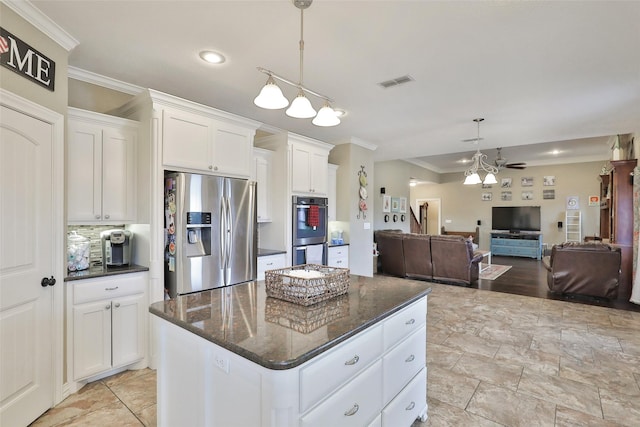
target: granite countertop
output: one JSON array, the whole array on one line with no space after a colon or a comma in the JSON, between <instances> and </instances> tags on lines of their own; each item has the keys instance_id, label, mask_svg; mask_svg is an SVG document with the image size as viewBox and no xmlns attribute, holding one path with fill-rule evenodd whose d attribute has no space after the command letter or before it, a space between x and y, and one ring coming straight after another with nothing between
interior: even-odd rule
<instances>
[{"instance_id":1,"label":"granite countertop","mask_svg":"<svg viewBox=\"0 0 640 427\"><path fill-rule=\"evenodd\" d=\"M280 254L286 253L286 251L284 250L278 250L262 248L258 248L258 252L257 255L258 257L265 256Z\"/></svg>"},{"instance_id":2,"label":"granite countertop","mask_svg":"<svg viewBox=\"0 0 640 427\"><path fill-rule=\"evenodd\" d=\"M350 244L347 242L339 243L333 244L335 243L328 242L328 247L348 246Z\"/></svg>"},{"instance_id":3,"label":"granite countertop","mask_svg":"<svg viewBox=\"0 0 640 427\"><path fill-rule=\"evenodd\" d=\"M80 271L70 272L68 274L64 279L65 282L69 281L101 277L146 271L150 268L134 264L130 264L129 266L117 267L112 267L106 268L102 266L92 266L88 269Z\"/></svg>"},{"instance_id":4,"label":"granite countertop","mask_svg":"<svg viewBox=\"0 0 640 427\"><path fill-rule=\"evenodd\" d=\"M349 293L306 307L266 296L264 281L252 282L180 296L172 300L157 302L150 306L149 312L269 369L280 370L293 368L309 360L430 293L430 283L384 276L366 277L351 275Z\"/></svg>"}]
</instances>

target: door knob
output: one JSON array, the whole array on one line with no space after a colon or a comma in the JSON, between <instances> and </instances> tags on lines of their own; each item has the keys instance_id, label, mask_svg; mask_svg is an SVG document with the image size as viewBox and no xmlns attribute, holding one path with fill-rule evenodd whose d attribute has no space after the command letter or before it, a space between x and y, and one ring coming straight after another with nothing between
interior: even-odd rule
<instances>
[{"instance_id":1,"label":"door knob","mask_svg":"<svg viewBox=\"0 0 640 427\"><path fill-rule=\"evenodd\" d=\"M56 281L56 280L52 275L50 278L44 277L41 281L41 285L42 287L51 286L55 285Z\"/></svg>"}]
</instances>

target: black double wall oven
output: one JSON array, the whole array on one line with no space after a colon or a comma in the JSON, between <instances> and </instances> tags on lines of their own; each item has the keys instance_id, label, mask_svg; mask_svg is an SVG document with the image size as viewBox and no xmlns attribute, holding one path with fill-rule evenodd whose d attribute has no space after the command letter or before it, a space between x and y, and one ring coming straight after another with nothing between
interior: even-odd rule
<instances>
[{"instance_id":1,"label":"black double wall oven","mask_svg":"<svg viewBox=\"0 0 640 427\"><path fill-rule=\"evenodd\" d=\"M327 198L315 197L305 197L293 196L292 204L293 212L292 220L293 226L292 243L292 265L309 264L327 264L327 222L328 224Z\"/></svg>"}]
</instances>

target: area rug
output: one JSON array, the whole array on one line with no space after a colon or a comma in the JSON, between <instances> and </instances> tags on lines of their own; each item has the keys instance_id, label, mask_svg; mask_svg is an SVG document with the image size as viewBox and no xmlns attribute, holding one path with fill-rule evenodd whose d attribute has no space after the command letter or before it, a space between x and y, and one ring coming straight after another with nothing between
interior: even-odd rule
<instances>
[{"instance_id":1,"label":"area rug","mask_svg":"<svg viewBox=\"0 0 640 427\"><path fill-rule=\"evenodd\" d=\"M479 275L480 279L490 280L494 280L513 267L509 265L505 265L491 264L492 265L483 266L483 271Z\"/></svg>"}]
</instances>

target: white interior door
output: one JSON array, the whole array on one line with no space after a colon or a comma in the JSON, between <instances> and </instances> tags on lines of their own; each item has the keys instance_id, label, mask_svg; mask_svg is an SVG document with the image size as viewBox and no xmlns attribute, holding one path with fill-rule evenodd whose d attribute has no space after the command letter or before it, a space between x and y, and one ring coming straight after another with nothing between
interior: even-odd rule
<instances>
[{"instance_id":1,"label":"white interior door","mask_svg":"<svg viewBox=\"0 0 640 427\"><path fill-rule=\"evenodd\" d=\"M42 278L51 278L55 272L54 258L55 230L54 176L52 154L55 133L52 124L29 116L2 105L0 115L0 426L26 426L54 404L54 342L55 324L53 315L54 287L41 285ZM57 277L58 287L62 286L62 277Z\"/></svg>"}]
</instances>

